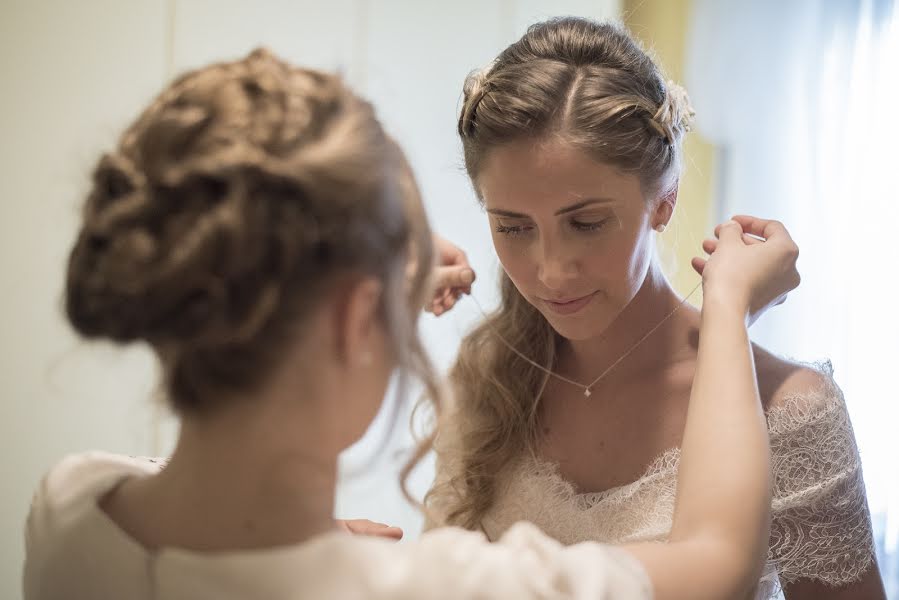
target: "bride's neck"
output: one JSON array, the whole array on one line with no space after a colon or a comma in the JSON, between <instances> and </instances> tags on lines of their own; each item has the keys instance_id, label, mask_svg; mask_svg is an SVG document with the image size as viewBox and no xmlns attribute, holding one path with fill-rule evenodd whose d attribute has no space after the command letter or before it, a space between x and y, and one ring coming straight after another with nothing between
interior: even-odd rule
<instances>
[{"instance_id":1,"label":"bride's neck","mask_svg":"<svg viewBox=\"0 0 899 600\"><path fill-rule=\"evenodd\" d=\"M593 338L582 340L566 340L561 346L557 363L576 379L587 384L626 354L631 353L609 373L608 378L643 372L661 364L680 353L688 341L688 332L692 321L689 307L680 308L683 300L673 289L654 260L641 286L634 298L603 333ZM660 323L660 327L641 343L642 338Z\"/></svg>"}]
</instances>

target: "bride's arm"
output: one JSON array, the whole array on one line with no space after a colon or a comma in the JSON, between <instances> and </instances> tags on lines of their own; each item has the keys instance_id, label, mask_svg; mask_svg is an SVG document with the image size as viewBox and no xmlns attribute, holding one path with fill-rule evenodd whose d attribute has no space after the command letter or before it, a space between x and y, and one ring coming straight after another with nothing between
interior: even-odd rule
<instances>
[{"instance_id":1,"label":"bride's arm","mask_svg":"<svg viewBox=\"0 0 899 600\"><path fill-rule=\"evenodd\" d=\"M745 315L726 303L706 296L704 301L698 360L682 447L676 504L671 535L667 544L636 544L625 547L645 564L659 599L690 598L743 598L757 583L765 553L768 536L770 496L769 457L765 424L757 391L751 350L745 324Z\"/></svg>"},{"instance_id":2,"label":"bride's arm","mask_svg":"<svg viewBox=\"0 0 899 600\"><path fill-rule=\"evenodd\" d=\"M742 243L740 227L731 223L721 229L721 241L704 270L704 296L697 365L683 440L675 511L669 544L633 544L625 547L645 565L659 599L741 598L750 596L757 584L766 553L770 516L770 469L767 430L759 396L747 324L756 306L771 306L799 282L794 268L797 251L787 232L777 223L746 219L740 221L746 232L764 236L768 241L758 245Z\"/></svg>"}]
</instances>

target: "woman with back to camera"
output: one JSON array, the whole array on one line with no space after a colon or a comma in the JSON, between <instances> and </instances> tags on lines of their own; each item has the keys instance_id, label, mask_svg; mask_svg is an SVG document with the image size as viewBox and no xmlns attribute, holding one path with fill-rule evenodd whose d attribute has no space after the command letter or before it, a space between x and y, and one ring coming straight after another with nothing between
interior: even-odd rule
<instances>
[{"instance_id":1,"label":"woman with back to camera","mask_svg":"<svg viewBox=\"0 0 899 600\"><path fill-rule=\"evenodd\" d=\"M525 523L513 527L494 545L479 534L456 528L438 529L407 545L345 533L333 519L338 454L364 434L378 410L394 369L422 378L436 401L441 397L414 327L433 262L431 236L409 167L396 144L384 132L370 107L333 76L291 66L262 50L240 61L213 65L184 75L164 90L99 162L68 267L65 302L70 323L84 338L150 345L162 364L168 398L181 423L176 450L164 470L138 459L97 452L68 457L50 471L37 490L26 527L25 596L26 600L153 598L725 598L748 597L758 578L767 530L770 494L767 442L745 323L797 286L796 247L780 225L752 218L725 224L708 262L696 259L705 287L698 366L684 442L678 505L669 543L629 544L617 549L591 542L565 547ZM744 230L766 240L743 241ZM736 465L741 477L726 477Z\"/></svg>"}]
</instances>

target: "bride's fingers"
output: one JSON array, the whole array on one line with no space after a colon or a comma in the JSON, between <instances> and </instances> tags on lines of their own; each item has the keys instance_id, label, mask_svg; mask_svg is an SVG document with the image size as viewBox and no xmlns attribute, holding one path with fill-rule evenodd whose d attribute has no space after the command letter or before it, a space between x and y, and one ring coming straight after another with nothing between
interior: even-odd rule
<instances>
[{"instance_id":1,"label":"bride's fingers","mask_svg":"<svg viewBox=\"0 0 899 600\"><path fill-rule=\"evenodd\" d=\"M443 302L443 305L446 311L452 308L455 304L457 300L457 297L453 295L448 296Z\"/></svg>"},{"instance_id":2,"label":"bride's fingers","mask_svg":"<svg viewBox=\"0 0 899 600\"><path fill-rule=\"evenodd\" d=\"M447 302L447 300L450 296L449 291L447 290L442 290L435 298L433 302L435 309L435 315L439 315L448 311L450 307Z\"/></svg>"},{"instance_id":3,"label":"bride's fingers","mask_svg":"<svg viewBox=\"0 0 899 600\"><path fill-rule=\"evenodd\" d=\"M766 240L748 233L744 233L742 237L743 241L746 245L752 245L762 243Z\"/></svg>"},{"instance_id":4,"label":"bride's fingers","mask_svg":"<svg viewBox=\"0 0 899 600\"><path fill-rule=\"evenodd\" d=\"M432 313L437 317L449 311L458 301L465 292L462 289L454 291L448 288L437 290L437 291L429 306L426 307L426 311Z\"/></svg>"},{"instance_id":5,"label":"bride's fingers","mask_svg":"<svg viewBox=\"0 0 899 600\"><path fill-rule=\"evenodd\" d=\"M706 260L698 257L694 257L691 261L691 265L696 272L701 276L706 265Z\"/></svg>"},{"instance_id":6,"label":"bride's fingers","mask_svg":"<svg viewBox=\"0 0 899 600\"><path fill-rule=\"evenodd\" d=\"M717 249L718 243L718 239L705 239L702 244L702 249L708 254L712 254ZM764 240L749 234L742 234L742 241L747 245L755 245L764 242Z\"/></svg>"},{"instance_id":7,"label":"bride's fingers","mask_svg":"<svg viewBox=\"0 0 899 600\"><path fill-rule=\"evenodd\" d=\"M773 235L787 232L785 228L779 221L762 219L747 215L735 215L732 220L739 222L745 233L754 235L764 239L768 239Z\"/></svg>"}]
</instances>

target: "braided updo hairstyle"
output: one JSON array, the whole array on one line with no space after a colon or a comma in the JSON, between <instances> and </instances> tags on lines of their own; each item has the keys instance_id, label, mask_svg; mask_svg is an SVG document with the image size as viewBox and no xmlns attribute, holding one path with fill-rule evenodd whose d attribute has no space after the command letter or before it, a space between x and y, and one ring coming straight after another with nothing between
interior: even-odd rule
<instances>
[{"instance_id":1,"label":"braided updo hairstyle","mask_svg":"<svg viewBox=\"0 0 899 600\"><path fill-rule=\"evenodd\" d=\"M336 76L291 66L262 49L242 60L214 65L183 75L162 92L122 136L115 150L99 159L84 210L82 227L69 259L65 305L70 322L84 337L149 344L161 358L168 396L177 412L202 412L238 392L252 391L273 369L310 312L340 275L376 276L384 285L383 318L400 366L410 368L431 386L431 372L414 327L432 260L431 238L412 174L399 148L384 132L370 105L351 93Z\"/></svg>"},{"instance_id":2,"label":"braided updo hairstyle","mask_svg":"<svg viewBox=\"0 0 899 600\"><path fill-rule=\"evenodd\" d=\"M661 70L628 33L618 25L577 18L559 18L535 24L486 68L469 75L464 84L464 99L458 121L466 169L482 202L478 178L492 149L521 140L558 140L597 160L639 178L645 199L658 199L676 188L682 164L682 142L694 116L684 89L664 79ZM501 306L463 340L457 360L450 373L455 407L447 452L439 458L442 473L426 501L443 522L476 529L493 502L498 477L515 457L535 449L538 428L537 406L548 377L508 348L497 335L537 362L552 370L559 336L535 307L523 298L505 272L501 274Z\"/></svg>"}]
</instances>

